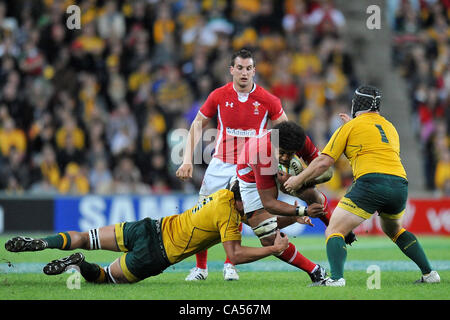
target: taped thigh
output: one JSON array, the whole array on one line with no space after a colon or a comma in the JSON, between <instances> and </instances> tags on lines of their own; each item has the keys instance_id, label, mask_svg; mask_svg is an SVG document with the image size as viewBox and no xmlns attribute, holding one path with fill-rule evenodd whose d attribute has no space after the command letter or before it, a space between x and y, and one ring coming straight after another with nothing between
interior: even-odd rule
<instances>
[{"instance_id":1,"label":"taped thigh","mask_svg":"<svg viewBox=\"0 0 450 320\"><path fill-rule=\"evenodd\" d=\"M276 217L272 217L263 221L256 226L256 227L252 228L254 233L258 238L262 239L270 236L274 234L275 234L278 229L277 219Z\"/></svg>"}]
</instances>

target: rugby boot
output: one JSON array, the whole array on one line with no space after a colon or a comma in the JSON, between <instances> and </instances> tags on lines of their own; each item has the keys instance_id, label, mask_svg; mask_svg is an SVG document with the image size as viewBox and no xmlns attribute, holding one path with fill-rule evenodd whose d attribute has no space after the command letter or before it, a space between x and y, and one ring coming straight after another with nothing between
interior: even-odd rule
<instances>
[{"instance_id":1,"label":"rugby boot","mask_svg":"<svg viewBox=\"0 0 450 320\"><path fill-rule=\"evenodd\" d=\"M346 282L344 278L339 278L341 279L335 280L330 278L326 278L320 282L319 286L339 287L344 287L346 284Z\"/></svg>"},{"instance_id":2,"label":"rugby boot","mask_svg":"<svg viewBox=\"0 0 450 320\"><path fill-rule=\"evenodd\" d=\"M70 256L55 260L54 260L49 263L43 268L43 272L48 275L57 275L62 273L69 269L70 267L74 266L78 266L85 260L85 256L81 253L75 253L71 255Z\"/></svg>"},{"instance_id":3,"label":"rugby boot","mask_svg":"<svg viewBox=\"0 0 450 320\"><path fill-rule=\"evenodd\" d=\"M418 280L414 282L416 283L440 283L440 278L439 274L435 271L431 271L430 273L426 275L422 275L422 277Z\"/></svg>"},{"instance_id":4,"label":"rugby boot","mask_svg":"<svg viewBox=\"0 0 450 320\"><path fill-rule=\"evenodd\" d=\"M223 272L224 280L228 281L239 280L239 277L238 272L234 265L230 263L225 263L227 264L224 264Z\"/></svg>"},{"instance_id":5,"label":"rugby boot","mask_svg":"<svg viewBox=\"0 0 450 320\"><path fill-rule=\"evenodd\" d=\"M38 251L39 251L43 250L47 248L47 244L44 240L40 239L35 239L27 237L20 236L12 238L5 243L5 248L7 251L14 252Z\"/></svg>"},{"instance_id":6,"label":"rugby boot","mask_svg":"<svg viewBox=\"0 0 450 320\"><path fill-rule=\"evenodd\" d=\"M321 267L323 266L317 265L317 268L311 273L309 273L310 279L311 277L312 284L308 285L311 286L315 286L320 285L321 281L322 281L327 277L327 273L325 269L325 268Z\"/></svg>"},{"instance_id":7,"label":"rugby boot","mask_svg":"<svg viewBox=\"0 0 450 320\"><path fill-rule=\"evenodd\" d=\"M195 267L191 269L189 275L184 279L187 281L191 281L206 280L208 276L208 269L203 269L196 267Z\"/></svg>"}]
</instances>

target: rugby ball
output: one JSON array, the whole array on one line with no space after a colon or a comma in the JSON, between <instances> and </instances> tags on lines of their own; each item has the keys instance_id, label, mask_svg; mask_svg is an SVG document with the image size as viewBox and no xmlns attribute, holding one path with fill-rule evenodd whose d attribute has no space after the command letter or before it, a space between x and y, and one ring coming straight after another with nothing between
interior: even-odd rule
<instances>
[{"instance_id":1,"label":"rugby ball","mask_svg":"<svg viewBox=\"0 0 450 320\"><path fill-rule=\"evenodd\" d=\"M298 175L299 174L303 171L303 167L302 163L300 159L297 155L294 155L291 160L288 168L280 163L279 162L278 168L279 170L289 174L289 175L294 176Z\"/></svg>"}]
</instances>

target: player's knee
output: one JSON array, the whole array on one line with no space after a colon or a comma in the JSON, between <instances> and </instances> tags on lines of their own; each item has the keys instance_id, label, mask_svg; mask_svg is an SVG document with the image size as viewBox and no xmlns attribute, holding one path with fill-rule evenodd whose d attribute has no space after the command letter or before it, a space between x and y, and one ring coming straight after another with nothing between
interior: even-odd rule
<instances>
[{"instance_id":1,"label":"player's knee","mask_svg":"<svg viewBox=\"0 0 450 320\"><path fill-rule=\"evenodd\" d=\"M275 217L271 217L259 223L256 227L252 228L255 235L259 238L262 245L264 246L268 246L273 244L274 242L276 232L278 229L277 218Z\"/></svg>"},{"instance_id":2,"label":"player's knee","mask_svg":"<svg viewBox=\"0 0 450 320\"><path fill-rule=\"evenodd\" d=\"M380 220L380 224L383 231L388 237L392 239L394 237L399 233L402 228L402 226L399 222L398 220L394 220L381 218Z\"/></svg>"}]
</instances>

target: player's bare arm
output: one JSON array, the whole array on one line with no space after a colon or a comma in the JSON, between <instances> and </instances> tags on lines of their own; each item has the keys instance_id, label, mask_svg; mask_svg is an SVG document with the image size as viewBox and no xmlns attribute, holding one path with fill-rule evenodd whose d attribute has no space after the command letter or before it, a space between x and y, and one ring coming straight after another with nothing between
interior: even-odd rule
<instances>
[{"instance_id":1,"label":"player's bare arm","mask_svg":"<svg viewBox=\"0 0 450 320\"><path fill-rule=\"evenodd\" d=\"M265 189L258 189L259 195L265 210L274 215L289 216L297 216L297 206L289 204L285 202L278 200L278 190L276 186L271 188ZM313 217L323 214L323 205L315 203L310 205L307 210L307 215Z\"/></svg>"},{"instance_id":2,"label":"player's bare arm","mask_svg":"<svg viewBox=\"0 0 450 320\"><path fill-rule=\"evenodd\" d=\"M311 226L315 226L312 223L311 218L307 216L298 217L278 216L277 217L277 224L279 229L282 229L295 223L306 224Z\"/></svg>"},{"instance_id":3,"label":"player's bare arm","mask_svg":"<svg viewBox=\"0 0 450 320\"><path fill-rule=\"evenodd\" d=\"M222 242L227 255L231 261L234 265L252 262L263 258L272 255L276 255L280 254L287 249L289 244L289 240L286 235L282 236L281 235L278 229L276 235L273 245L269 246L261 247L253 247L241 246L241 241L235 240Z\"/></svg>"},{"instance_id":4,"label":"player's bare arm","mask_svg":"<svg viewBox=\"0 0 450 320\"><path fill-rule=\"evenodd\" d=\"M332 166L335 162L333 158L325 154L321 154L321 155L312 161L307 168L300 173L300 174L296 176L292 176L284 183L284 187L289 193L298 189L304 184L320 176Z\"/></svg>"},{"instance_id":5,"label":"player's bare arm","mask_svg":"<svg viewBox=\"0 0 450 320\"><path fill-rule=\"evenodd\" d=\"M209 123L210 119L198 112L190 127L184 152L183 162L176 172L176 175L179 179L184 180L192 178L193 170L193 165L192 160L195 147L199 141L202 137L202 133L203 129Z\"/></svg>"}]
</instances>

